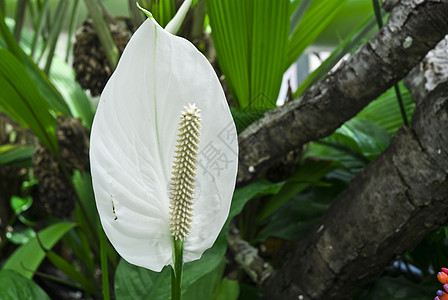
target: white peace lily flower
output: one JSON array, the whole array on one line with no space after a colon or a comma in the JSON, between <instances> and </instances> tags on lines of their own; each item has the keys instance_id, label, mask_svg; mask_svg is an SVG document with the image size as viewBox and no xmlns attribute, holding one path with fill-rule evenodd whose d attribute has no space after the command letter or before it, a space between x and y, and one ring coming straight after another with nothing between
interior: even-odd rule
<instances>
[{"instance_id":1,"label":"white peace lily flower","mask_svg":"<svg viewBox=\"0 0 448 300\"><path fill-rule=\"evenodd\" d=\"M205 57L188 41L167 32L151 19L147 19L132 37L102 94L92 128L90 154L93 183L97 207L105 233L119 254L130 263L159 272L166 265L173 265L173 255L171 230L176 231L171 219L170 192L173 188L176 143L179 127L179 116L194 103L200 111L200 136L194 184L190 186L192 193L191 221L179 238L183 240L183 262L193 261L200 258L204 251L213 245L228 215L236 178L237 166L237 147L236 130L222 88L213 69Z\"/></svg>"}]
</instances>

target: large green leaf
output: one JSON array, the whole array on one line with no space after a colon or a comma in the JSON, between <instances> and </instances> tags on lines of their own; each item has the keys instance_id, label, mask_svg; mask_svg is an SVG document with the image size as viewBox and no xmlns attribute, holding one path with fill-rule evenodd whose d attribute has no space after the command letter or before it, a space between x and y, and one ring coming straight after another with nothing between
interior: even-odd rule
<instances>
[{"instance_id":1,"label":"large green leaf","mask_svg":"<svg viewBox=\"0 0 448 300\"><path fill-rule=\"evenodd\" d=\"M0 299L3 300L50 300L47 294L35 283L31 280L22 276L18 273L12 270L2 269L4 270L0 270Z\"/></svg>"},{"instance_id":2,"label":"large green leaf","mask_svg":"<svg viewBox=\"0 0 448 300\"><path fill-rule=\"evenodd\" d=\"M337 14L340 9L344 6L346 0L314 0L310 5L298 25L290 39L289 47L287 55L286 64L283 65L284 69L288 68L319 35L324 30Z\"/></svg>"},{"instance_id":3,"label":"large green leaf","mask_svg":"<svg viewBox=\"0 0 448 300\"><path fill-rule=\"evenodd\" d=\"M32 278L35 272L44 258L45 254L38 242L37 238L33 238L26 244L18 248L7 260L2 269L10 269L15 271L28 278ZM46 249L51 249L69 230L75 226L75 223L66 222L62 222L50 226L42 230L38 234L39 240Z\"/></svg>"},{"instance_id":4,"label":"large green leaf","mask_svg":"<svg viewBox=\"0 0 448 300\"><path fill-rule=\"evenodd\" d=\"M29 57L22 53L22 56L25 61L28 72L31 74L41 92L53 110L58 111L65 115L71 114L82 119L83 123L86 127L90 128L93 119L94 111L89 99L84 91L75 80L75 75L71 66L57 56L53 57L52 66L50 72L50 78L54 86L49 81L45 74L40 71L32 62ZM28 29L23 29L21 35L20 46L26 53L30 53L34 36ZM9 28L13 28L14 21L10 19L5 19Z\"/></svg>"},{"instance_id":5,"label":"large green leaf","mask_svg":"<svg viewBox=\"0 0 448 300\"><path fill-rule=\"evenodd\" d=\"M390 136L386 130L371 120L358 117L347 122L338 129L330 136L315 142L309 143L307 151L304 155L304 158L311 157L317 157L321 159L329 160L337 162L353 173L357 173L386 149L390 141Z\"/></svg>"},{"instance_id":6,"label":"large green leaf","mask_svg":"<svg viewBox=\"0 0 448 300\"><path fill-rule=\"evenodd\" d=\"M237 300L239 295L239 285L238 281L234 280L230 280L226 278L224 278L221 282L221 283L218 289L213 296L213 300Z\"/></svg>"},{"instance_id":7,"label":"large green leaf","mask_svg":"<svg viewBox=\"0 0 448 300\"><path fill-rule=\"evenodd\" d=\"M70 110L62 97L50 82L47 77L23 50L19 46L14 39L6 23L2 12L0 9L0 44L3 48L8 49L25 68L42 95L44 100L47 102L49 107L57 113L60 113L64 115L71 115ZM25 49L30 47L32 38L30 33L23 29L23 43L20 45L25 48ZM6 19L6 20L11 28L13 24L12 19Z\"/></svg>"},{"instance_id":8,"label":"large green leaf","mask_svg":"<svg viewBox=\"0 0 448 300\"><path fill-rule=\"evenodd\" d=\"M26 128L30 128L47 148L55 154L58 148L55 128L57 121L54 115L50 114L50 108L31 77L28 74L25 68L16 57L6 50L0 49L0 91L0 110L6 113L17 122Z\"/></svg>"},{"instance_id":9,"label":"large green leaf","mask_svg":"<svg viewBox=\"0 0 448 300\"><path fill-rule=\"evenodd\" d=\"M143 299L154 300L165 300L170 299L171 289L170 283L171 267L169 266L164 267L161 272L156 272L130 264L123 260L121 260L116 270L115 277L115 293L117 300L129 300ZM206 276L218 267L221 263L226 250L226 234L223 232L218 238L213 247L207 250L199 260L193 261L185 264L183 272L182 287L183 294L187 291L189 287L202 277Z\"/></svg>"},{"instance_id":10,"label":"large green leaf","mask_svg":"<svg viewBox=\"0 0 448 300\"><path fill-rule=\"evenodd\" d=\"M67 104L73 117L77 118L81 118L83 125L90 129L93 120L94 110L90 101L84 90L80 86L75 79L73 68L57 56L53 58L53 61L50 74L51 81L60 92Z\"/></svg>"},{"instance_id":11,"label":"large green leaf","mask_svg":"<svg viewBox=\"0 0 448 300\"><path fill-rule=\"evenodd\" d=\"M236 0L206 0L207 9L212 29L212 35L219 63L236 103L240 107L275 108L284 69L288 42L289 26L289 0L248 0L244 1Z\"/></svg>"},{"instance_id":12,"label":"large green leaf","mask_svg":"<svg viewBox=\"0 0 448 300\"><path fill-rule=\"evenodd\" d=\"M215 292L218 292L218 289L220 286L221 279L226 265L226 260L223 258L218 266L214 270L198 279L198 280L188 287L182 297L183 300L213 299L212 298ZM226 298L226 300L230 300L232 299Z\"/></svg>"}]
</instances>

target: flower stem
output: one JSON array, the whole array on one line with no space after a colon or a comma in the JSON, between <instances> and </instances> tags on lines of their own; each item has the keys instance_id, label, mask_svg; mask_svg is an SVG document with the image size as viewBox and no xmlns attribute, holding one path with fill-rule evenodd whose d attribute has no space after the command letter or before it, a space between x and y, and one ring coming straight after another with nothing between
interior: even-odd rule
<instances>
[{"instance_id":1,"label":"flower stem","mask_svg":"<svg viewBox=\"0 0 448 300\"><path fill-rule=\"evenodd\" d=\"M171 296L171 300L181 300L181 285L182 281L183 261L183 242L179 239L175 239L173 236L174 258L174 264L171 275L171 289L172 291Z\"/></svg>"}]
</instances>

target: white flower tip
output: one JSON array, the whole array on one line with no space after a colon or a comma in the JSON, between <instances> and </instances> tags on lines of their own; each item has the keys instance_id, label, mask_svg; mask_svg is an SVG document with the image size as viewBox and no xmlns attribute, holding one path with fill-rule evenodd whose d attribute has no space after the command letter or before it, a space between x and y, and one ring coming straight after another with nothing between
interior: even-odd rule
<instances>
[{"instance_id":1,"label":"white flower tip","mask_svg":"<svg viewBox=\"0 0 448 300\"><path fill-rule=\"evenodd\" d=\"M165 30L171 33L172 34L177 34L184 19L191 5L192 1L193 0L185 0L172 20L166 25Z\"/></svg>"}]
</instances>

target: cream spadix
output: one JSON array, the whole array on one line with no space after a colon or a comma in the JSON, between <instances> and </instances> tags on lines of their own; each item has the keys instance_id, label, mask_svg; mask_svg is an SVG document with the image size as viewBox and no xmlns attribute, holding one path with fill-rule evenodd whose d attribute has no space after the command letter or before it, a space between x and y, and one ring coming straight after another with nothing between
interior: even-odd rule
<instances>
[{"instance_id":1,"label":"cream spadix","mask_svg":"<svg viewBox=\"0 0 448 300\"><path fill-rule=\"evenodd\" d=\"M130 263L160 272L164 265L173 265L172 244L172 217L170 197L173 188L172 173L177 154L176 143L179 127L178 122L180 112L192 102L201 110L200 137L197 141L196 176L192 192L190 221L187 228L189 232L184 237L184 262L199 259L204 251L212 246L227 218L234 189L237 169L237 143L236 130L222 89L216 74L206 58L187 40L170 34L149 18L136 31L122 55L117 67L103 91L92 128L90 154L93 183L97 207L105 233L119 254Z\"/></svg>"}]
</instances>

